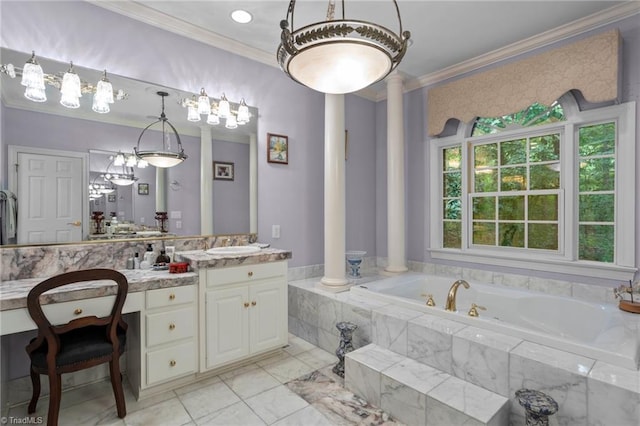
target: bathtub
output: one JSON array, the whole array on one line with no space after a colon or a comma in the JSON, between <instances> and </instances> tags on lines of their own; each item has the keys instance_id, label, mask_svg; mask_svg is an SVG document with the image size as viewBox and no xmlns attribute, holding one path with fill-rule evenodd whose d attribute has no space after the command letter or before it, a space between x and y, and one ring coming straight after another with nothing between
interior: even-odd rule
<instances>
[{"instance_id":1,"label":"bathtub","mask_svg":"<svg viewBox=\"0 0 640 426\"><path fill-rule=\"evenodd\" d=\"M640 358L640 316L620 311L616 305L591 303L567 297L549 295L468 280L470 288L458 287L456 302L457 312L451 312L444 309L448 291L455 279L451 278L413 273L398 276L353 286L350 292L365 297L369 297L421 311L477 327L487 329L629 369L638 370ZM482 306L487 310L479 310L480 317L472 317L467 314L472 303ZM436 303L435 307L425 306L426 294L432 294Z\"/></svg>"}]
</instances>

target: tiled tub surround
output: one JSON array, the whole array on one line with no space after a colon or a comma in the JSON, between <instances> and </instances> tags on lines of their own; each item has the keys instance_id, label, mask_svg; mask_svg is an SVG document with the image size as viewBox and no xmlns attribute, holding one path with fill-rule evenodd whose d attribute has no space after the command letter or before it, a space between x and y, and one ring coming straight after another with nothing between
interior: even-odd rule
<instances>
[{"instance_id":1,"label":"tiled tub surround","mask_svg":"<svg viewBox=\"0 0 640 426\"><path fill-rule=\"evenodd\" d=\"M620 311L615 305L592 303L562 296L548 295L496 285L489 285L473 280L468 280L469 290L459 286L456 298L457 312L446 311L444 307L448 292L453 282L450 278L418 273L409 273L368 284L353 286L352 291L463 323L513 336L569 352L578 353L588 357L630 369L638 369L640 358L640 316ZM474 303L482 307L477 318L466 314ZM425 295L432 295L437 306L425 306Z\"/></svg>"},{"instance_id":2,"label":"tiled tub surround","mask_svg":"<svg viewBox=\"0 0 640 426\"><path fill-rule=\"evenodd\" d=\"M349 292L332 294L316 287L318 278L289 282L289 331L319 346L326 351L334 352L338 345L339 339L335 323L339 321L349 321L359 325L352 338L356 349L372 343L418 362L510 399L510 425L524 425L524 411L515 398L515 391L522 388L536 389L548 394L558 402L560 411L553 417L559 425L598 425L637 426L640 422L640 374L638 370L619 367L607 363L477 327ZM375 277L368 277L358 283L375 281Z\"/></svg>"},{"instance_id":3,"label":"tiled tub surround","mask_svg":"<svg viewBox=\"0 0 640 426\"><path fill-rule=\"evenodd\" d=\"M171 239L143 239L116 241L99 241L70 244L14 247L0 247L0 282L30 278L45 278L65 272L83 269L106 267L120 270L126 268L126 261L136 253L142 257L148 244L152 243L155 253L159 254L161 249L166 246L175 246L175 252L197 250L203 250L224 245L244 245L255 242L256 234L244 234L240 235L216 236L202 236Z\"/></svg>"}]
</instances>

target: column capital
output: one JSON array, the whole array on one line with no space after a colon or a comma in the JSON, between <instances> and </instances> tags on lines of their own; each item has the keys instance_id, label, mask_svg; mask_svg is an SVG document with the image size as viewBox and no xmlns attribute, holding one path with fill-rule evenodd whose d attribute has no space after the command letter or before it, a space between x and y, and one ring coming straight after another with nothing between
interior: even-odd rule
<instances>
[{"instance_id":1,"label":"column capital","mask_svg":"<svg viewBox=\"0 0 640 426\"><path fill-rule=\"evenodd\" d=\"M402 84L404 82L405 78L404 74L398 71L399 70L393 70L385 79L388 85L389 84L398 83Z\"/></svg>"}]
</instances>

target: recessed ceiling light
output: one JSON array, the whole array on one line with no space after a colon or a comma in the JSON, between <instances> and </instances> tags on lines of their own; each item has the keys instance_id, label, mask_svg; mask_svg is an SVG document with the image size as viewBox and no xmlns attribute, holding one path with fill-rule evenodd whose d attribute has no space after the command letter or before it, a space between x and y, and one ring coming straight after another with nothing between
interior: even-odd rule
<instances>
[{"instance_id":1,"label":"recessed ceiling light","mask_svg":"<svg viewBox=\"0 0 640 426\"><path fill-rule=\"evenodd\" d=\"M231 14L231 18L236 22L241 24L245 24L251 22L252 20L252 15L248 12L244 10L239 9L234 11Z\"/></svg>"}]
</instances>

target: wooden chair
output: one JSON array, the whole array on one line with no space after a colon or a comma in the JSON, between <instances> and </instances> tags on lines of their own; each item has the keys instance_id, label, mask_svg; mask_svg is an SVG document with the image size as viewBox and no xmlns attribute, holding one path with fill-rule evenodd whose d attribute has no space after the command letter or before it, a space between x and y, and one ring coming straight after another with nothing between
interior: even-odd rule
<instances>
[{"instance_id":1,"label":"wooden chair","mask_svg":"<svg viewBox=\"0 0 640 426\"><path fill-rule=\"evenodd\" d=\"M128 281L124 275L114 270L106 269L91 269L64 273L50 278L36 285L29 293L27 299L28 312L38 328L38 336L25 348L31 360L30 374L33 386L32 398L28 407L29 415L35 412L40 392L40 374L47 374L49 379L50 393L47 426L57 426L61 395L61 374L89 368L109 361L111 382L116 402L118 417L125 418L126 410L119 363L119 359L125 348L127 324L122 320L122 310L128 290ZM111 280L116 282L118 287L114 304L109 315L105 317L87 316L77 318L63 325L52 325L43 312L40 302L40 297L42 293L65 285L94 280Z\"/></svg>"}]
</instances>

